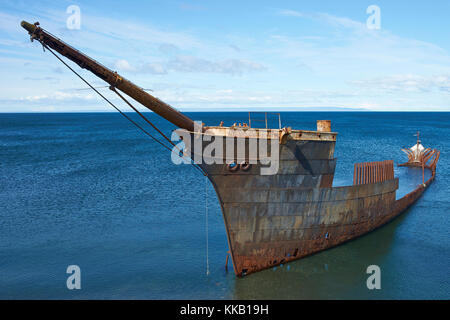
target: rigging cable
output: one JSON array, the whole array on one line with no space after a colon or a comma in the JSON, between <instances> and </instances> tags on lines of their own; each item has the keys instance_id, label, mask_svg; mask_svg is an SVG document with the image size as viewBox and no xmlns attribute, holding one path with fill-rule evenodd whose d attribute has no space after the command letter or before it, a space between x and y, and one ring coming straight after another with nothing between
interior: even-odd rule
<instances>
[{"instance_id":1,"label":"rigging cable","mask_svg":"<svg viewBox=\"0 0 450 320\"><path fill-rule=\"evenodd\" d=\"M174 146L177 146L162 132L151 122L136 108L124 97L118 92L114 86L110 86L109 88L114 92L127 104L140 116L150 125L162 136L171 144Z\"/></svg>"},{"instance_id":2,"label":"rigging cable","mask_svg":"<svg viewBox=\"0 0 450 320\"><path fill-rule=\"evenodd\" d=\"M165 148L172 152L172 149L160 141L141 126L129 117L117 107L86 80L63 60L48 47L48 46L41 42L42 46L49 51L61 62L70 70L84 82L101 97L107 102L122 115L148 136L161 145ZM191 159L191 164L205 176L205 203L206 237L206 273L207 277L210 273L209 268L209 252L208 209L208 197L207 192L208 180L207 173ZM110 85L110 89L113 91L125 102L149 124L168 141L179 150L179 148L165 135L152 123L119 93L114 89L116 88ZM184 158L184 152L183 155Z\"/></svg>"},{"instance_id":3,"label":"rigging cable","mask_svg":"<svg viewBox=\"0 0 450 320\"><path fill-rule=\"evenodd\" d=\"M94 91L107 102L122 115L139 129L155 141L171 152L172 152L172 149L160 141L141 126L129 117L102 94L86 80L55 53L45 44L41 42L42 46L49 51L61 62L70 70L84 82ZM167 137L139 112L123 97L116 91L114 87L110 87L112 91L116 92L124 101L156 130L167 140L173 145L175 144L171 141ZM202 169L196 164L191 162L192 165L204 175L207 176L206 172ZM184 158L184 152L183 155Z\"/></svg>"},{"instance_id":4,"label":"rigging cable","mask_svg":"<svg viewBox=\"0 0 450 320\"><path fill-rule=\"evenodd\" d=\"M208 196L207 192L208 180L207 176L205 176L205 217L206 223L205 221L206 231L206 274L207 276L210 274L209 267L209 250L208 223Z\"/></svg>"},{"instance_id":5,"label":"rigging cable","mask_svg":"<svg viewBox=\"0 0 450 320\"><path fill-rule=\"evenodd\" d=\"M123 96L118 92L114 86L110 86L109 88L114 92L127 104L145 121L151 126L165 139L171 144L182 154L183 154L183 158L188 156L180 149L174 144L172 140L171 140L149 120L135 107ZM208 174L199 166L198 166L190 156L189 159L194 167L202 172L202 174L206 176Z\"/></svg>"}]
</instances>

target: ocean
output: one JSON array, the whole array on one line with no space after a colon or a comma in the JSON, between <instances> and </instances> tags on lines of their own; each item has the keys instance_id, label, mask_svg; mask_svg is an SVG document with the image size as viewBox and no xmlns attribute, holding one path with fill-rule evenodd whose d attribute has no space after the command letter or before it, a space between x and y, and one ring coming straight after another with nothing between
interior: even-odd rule
<instances>
[{"instance_id":1,"label":"ocean","mask_svg":"<svg viewBox=\"0 0 450 320\"><path fill-rule=\"evenodd\" d=\"M408 160L400 148L412 146L416 141L415 133L419 130L423 146L440 149L441 153L436 179L414 206L390 223L360 238L300 260L240 278L235 277L230 261L226 272L225 263L228 246L219 203L211 184L190 164L172 164L170 152L142 133L117 113L62 113L0 114L0 299L450 299L450 182L450 113L338 112L285 112L281 114L282 125L296 129L315 130L317 119L332 120L332 130L338 133L335 153L337 164L334 186L352 184L354 162L392 160L397 164ZM186 115L207 125L218 125L222 120L226 125L248 121L247 112L208 113L194 112ZM400 179L399 197L410 191L422 180L421 169L395 168L395 173ZM369 290L366 285L368 265L379 265L381 272L381 290ZM68 265L78 265L81 271L81 290L69 290L66 285ZM151 113L146 114L168 136L174 128L170 123ZM270 119L271 127L278 127L278 119Z\"/></svg>"}]
</instances>

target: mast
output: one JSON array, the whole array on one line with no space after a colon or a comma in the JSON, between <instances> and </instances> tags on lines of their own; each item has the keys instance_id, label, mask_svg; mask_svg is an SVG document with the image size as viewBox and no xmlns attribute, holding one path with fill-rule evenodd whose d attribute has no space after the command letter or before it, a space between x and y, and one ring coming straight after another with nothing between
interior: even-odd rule
<instances>
[{"instance_id":1,"label":"mast","mask_svg":"<svg viewBox=\"0 0 450 320\"><path fill-rule=\"evenodd\" d=\"M190 118L159 99L151 95L138 86L91 58L62 41L43 29L39 27L39 23L31 24L25 21L21 21L21 26L30 33L31 40L37 40L45 47L49 47L74 62L81 67L88 70L112 86L123 92L144 106L153 111L170 122L179 127L194 132L194 122Z\"/></svg>"}]
</instances>

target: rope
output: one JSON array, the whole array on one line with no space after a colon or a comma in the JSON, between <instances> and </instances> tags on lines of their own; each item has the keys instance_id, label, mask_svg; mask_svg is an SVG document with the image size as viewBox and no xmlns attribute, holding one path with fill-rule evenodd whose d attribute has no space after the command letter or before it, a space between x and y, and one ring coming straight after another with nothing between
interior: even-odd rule
<instances>
[{"instance_id":1,"label":"rope","mask_svg":"<svg viewBox=\"0 0 450 320\"><path fill-rule=\"evenodd\" d=\"M107 102L123 116L134 125L148 136L165 148L171 152L172 152L172 149L160 141L141 126L129 117L117 107L86 80L63 60L51 49L44 43L41 42L42 46L49 51L61 62L85 83L94 91ZM111 90L113 91L120 97L136 112L160 134L173 145L176 147L170 139L166 136L152 123L146 118L133 106L111 86ZM190 158L191 164L205 176L208 174L196 164L192 162L192 158ZM183 155L184 158L184 152Z\"/></svg>"},{"instance_id":2,"label":"rope","mask_svg":"<svg viewBox=\"0 0 450 320\"><path fill-rule=\"evenodd\" d=\"M164 138L178 150L183 156L183 158L185 157L185 153L174 144L164 133L160 130L150 121L136 108L124 97L118 92L114 86L110 86L109 88L114 92L127 104L142 118L150 125ZM194 167L201 172L202 172L202 174L206 176L207 174L201 167L196 164L195 163L191 157L189 157L189 160Z\"/></svg>"},{"instance_id":3,"label":"rope","mask_svg":"<svg viewBox=\"0 0 450 320\"><path fill-rule=\"evenodd\" d=\"M41 42L42 46L49 51L61 62L93 90L129 121L135 125L139 129L165 148L172 152L172 149L160 141L143 128L137 123L129 117L104 96L94 87L78 73L49 48L48 46ZM206 231L206 273L207 277L210 273L209 268L209 242L208 219L208 199L207 190L208 182L207 173L190 158L191 164L205 176L205 209ZM117 92L113 86L109 87L113 91L139 115L159 133L170 143L178 149L180 149L165 135L151 122L130 103L118 92ZM184 158L184 152L183 155Z\"/></svg>"},{"instance_id":4,"label":"rope","mask_svg":"<svg viewBox=\"0 0 450 320\"><path fill-rule=\"evenodd\" d=\"M118 92L114 86L110 86L109 88L114 92L127 104L140 116L150 125L162 136L171 144L174 146L177 146L162 132L151 122L136 108L124 97Z\"/></svg>"},{"instance_id":5,"label":"rope","mask_svg":"<svg viewBox=\"0 0 450 320\"><path fill-rule=\"evenodd\" d=\"M165 145L152 135L143 128L137 123L129 117L104 96L87 81L72 68L66 63L47 46L46 45L42 43L43 47L44 47L48 50L60 61L76 75L84 82L101 97L107 102L122 115L128 120L141 130L150 137L157 142L170 151L172 149Z\"/></svg>"}]
</instances>

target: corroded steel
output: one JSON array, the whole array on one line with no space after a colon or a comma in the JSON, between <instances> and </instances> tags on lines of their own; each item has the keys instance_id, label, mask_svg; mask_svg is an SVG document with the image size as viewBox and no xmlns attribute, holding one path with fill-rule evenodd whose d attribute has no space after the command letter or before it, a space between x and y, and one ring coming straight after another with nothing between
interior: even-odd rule
<instances>
[{"instance_id":1,"label":"corroded steel","mask_svg":"<svg viewBox=\"0 0 450 320\"><path fill-rule=\"evenodd\" d=\"M331 132L331 121L329 120L317 120L317 131L322 132Z\"/></svg>"},{"instance_id":2,"label":"corroded steel","mask_svg":"<svg viewBox=\"0 0 450 320\"><path fill-rule=\"evenodd\" d=\"M432 149L428 148L422 152L418 154L417 160L413 160L414 158L409 154L412 154L411 150L405 149L401 149L403 150L407 150L408 158L408 162L398 165L401 166L421 167L423 166L433 168L431 167L435 167L436 164L440 154L440 151L436 149ZM427 163L430 162L430 164Z\"/></svg>"},{"instance_id":3,"label":"corroded steel","mask_svg":"<svg viewBox=\"0 0 450 320\"><path fill-rule=\"evenodd\" d=\"M408 161L398 166L404 166L428 168L428 169L435 170L435 169L440 153L437 149L425 148L420 144L420 140L419 138L420 134L421 133L417 132L417 140L416 144L412 147L408 149L402 147L402 151L406 153L408 157ZM428 164L429 160L431 162Z\"/></svg>"},{"instance_id":4,"label":"corroded steel","mask_svg":"<svg viewBox=\"0 0 450 320\"><path fill-rule=\"evenodd\" d=\"M357 164L353 170L366 173L358 175L353 179L366 183L352 186L331 188L332 182L326 187L320 187L320 182L324 176L333 176L335 167L334 142L290 140L284 145L280 145L280 167L277 175L261 176L258 172L259 165L253 165L251 170L245 173L239 170L234 173L227 171L225 165L202 165L214 186L221 204L235 273L240 276L306 256L363 234L377 227L395 207L395 192L398 187L398 179L393 178L393 174L386 174L387 179L369 185L369 181L376 181L375 164ZM383 162L384 171L393 170L392 161Z\"/></svg>"},{"instance_id":5,"label":"corroded steel","mask_svg":"<svg viewBox=\"0 0 450 320\"><path fill-rule=\"evenodd\" d=\"M376 162L364 163L354 163L354 174L353 183L354 185L372 183L382 182L389 179L393 179L394 175L393 160Z\"/></svg>"},{"instance_id":6,"label":"corroded steel","mask_svg":"<svg viewBox=\"0 0 450 320\"><path fill-rule=\"evenodd\" d=\"M284 145L280 145L280 170L275 176L262 176L258 174L258 165L253 165L251 171L246 172L238 171L231 173L218 165L203 165L217 193L223 213L235 275L241 276L306 256L362 235L386 223L405 210L419 197L435 176L435 167L439 154L433 158L429 167L432 171L432 178L401 199L396 200L396 191L398 187L398 178L394 178L394 165L392 160L369 163L357 163L354 167L354 186L332 188L332 182L326 187L321 187L319 182L326 176L333 177L335 168L334 149L334 142L290 140ZM329 163L328 167L323 167L320 163Z\"/></svg>"}]
</instances>

